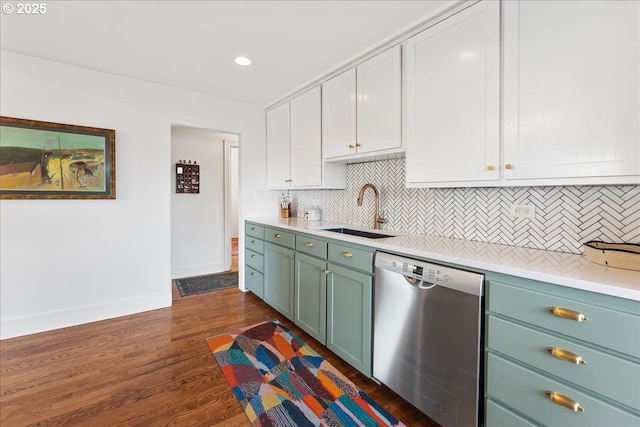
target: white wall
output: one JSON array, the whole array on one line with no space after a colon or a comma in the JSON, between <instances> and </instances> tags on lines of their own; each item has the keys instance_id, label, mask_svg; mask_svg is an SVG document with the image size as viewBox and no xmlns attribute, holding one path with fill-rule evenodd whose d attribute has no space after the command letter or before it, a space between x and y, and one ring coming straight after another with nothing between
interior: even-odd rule
<instances>
[{"instance_id":1,"label":"white wall","mask_svg":"<svg viewBox=\"0 0 640 427\"><path fill-rule=\"evenodd\" d=\"M172 189L171 124L226 131L239 134L240 166L241 215L252 216L270 213L276 197L264 190L266 173L265 115L262 107L171 88L2 51L0 55L0 114L6 116L116 129L116 200L1 200L0 205L0 337L5 338L68 326L167 306L171 305L171 224L170 209Z\"/></svg>"},{"instance_id":2,"label":"white wall","mask_svg":"<svg viewBox=\"0 0 640 427\"><path fill-rule=\"evenodd\" d=\"M175 168L172 167L171 227L171 266L173 278L187 277L223 271L226 269L225 261L224 186L224 140L228 135L209 130L178 126L172 126L171 135L171 150L172 164L182 161L196 161L200 167L200 194L178 194L175 190Z\"/></svg>"}]
</instances>

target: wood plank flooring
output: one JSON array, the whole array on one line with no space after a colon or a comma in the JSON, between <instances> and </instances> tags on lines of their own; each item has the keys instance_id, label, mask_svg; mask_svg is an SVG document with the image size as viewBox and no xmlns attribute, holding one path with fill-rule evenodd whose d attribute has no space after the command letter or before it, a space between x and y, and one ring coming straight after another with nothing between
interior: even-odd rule
<instances>
[{"instance_id":1,"label":"wood plank flooring","mask_svg":"<svg viewBox=\"0 0 640 427\"><path fill-rule=\"evenodd\" d=\"M0 425L4 427L39 425L44 426L248 426L249 422L205 343L204 338L277 317L338 369L408 426L437 426L431 420L385 387L378 385L355 370L251 293L244 293L235 288L182 297L173 284L173 307L63 329L0 341Z\"/></svg>"}]
</instances>

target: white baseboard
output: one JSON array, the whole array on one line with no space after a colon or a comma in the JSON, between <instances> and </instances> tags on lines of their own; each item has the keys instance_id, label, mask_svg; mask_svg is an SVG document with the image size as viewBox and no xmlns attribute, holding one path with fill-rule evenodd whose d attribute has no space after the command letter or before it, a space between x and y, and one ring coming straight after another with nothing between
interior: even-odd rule
<instances>
[{"instance_id":1,"label":"white baseboard","mask_svg":"<svg viewBox=\"0 0 640 427\"><path fill-rule=\"evenodd\" d=\"M170 307L172 302L172 295L169 287L168 292L142 296L134 298L111 301L107 303L32 315L18 318L2 319L0 323L0 339L5 339L58 329L143 312L161 308Z\"/></svg>"},{"instance_id":2,"label":"white baseboard","mask_svg":"<svg viewBox=\"0 0 640 427\"><path fill-rule=\"evenodd\" d=\"M196 276L221 272L227 271L223 262L220 263L205 264L172 268L172 279Z\"/></svg>"}]
</instances>

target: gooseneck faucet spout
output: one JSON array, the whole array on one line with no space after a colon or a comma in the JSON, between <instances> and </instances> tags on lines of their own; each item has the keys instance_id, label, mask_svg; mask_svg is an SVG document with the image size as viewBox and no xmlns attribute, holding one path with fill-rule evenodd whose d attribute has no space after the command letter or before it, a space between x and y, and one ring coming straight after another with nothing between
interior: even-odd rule
<instances>
[{"instance_id":1,"label":"gooseneck faucet spout","mask_svg":"<svg viewBox=\"0 0 640 427\"><path fill-rule=\"evenodd\" d=\"M358 206L362 206L364 193L367 188L371 188L373 190L375 197L375 204L374 225L374 229L379 229L379 224L386 223L386 219L381 217L379 214L379 201L380 195L379 191L375 185L370 183L367 183L362 186L359 192L357 203Z\"/></svg>"}]
</instances>

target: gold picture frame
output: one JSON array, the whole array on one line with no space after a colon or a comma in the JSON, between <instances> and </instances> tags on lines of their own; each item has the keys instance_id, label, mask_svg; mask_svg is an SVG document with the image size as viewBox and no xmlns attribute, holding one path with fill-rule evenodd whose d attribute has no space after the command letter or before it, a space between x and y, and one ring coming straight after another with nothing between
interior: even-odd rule
<instances>
[{"instance_id":1,"label":"gold picture frame","mask_svg":"<svg viewBox=\"0 0 640 427\"><path fill-rule=\"evenodd\" d=\"M0 116L0 199L116 199L115 165L115 130Z\"/></svg>"}]
</instances>

